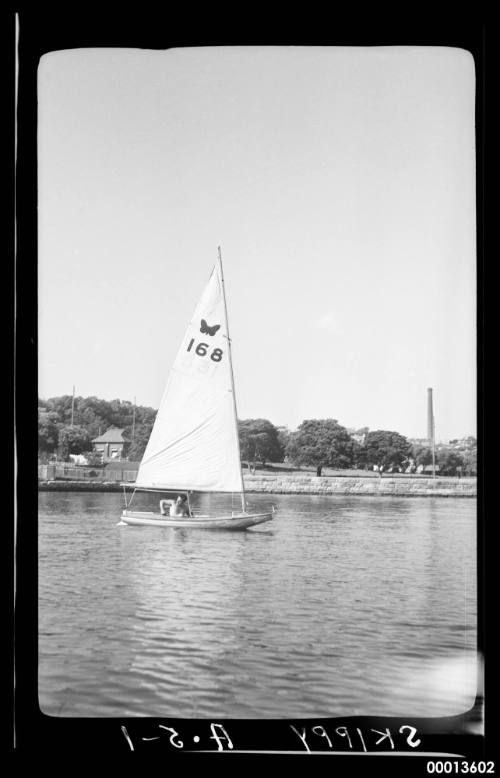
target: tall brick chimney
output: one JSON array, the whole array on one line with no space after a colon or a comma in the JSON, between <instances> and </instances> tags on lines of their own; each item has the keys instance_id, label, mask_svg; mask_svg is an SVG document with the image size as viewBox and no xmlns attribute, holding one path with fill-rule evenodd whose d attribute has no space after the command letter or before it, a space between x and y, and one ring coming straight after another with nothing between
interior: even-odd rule
<instances>
[{"instance_id":1,"label":"tall brick chimney","mask_svg":"<svg viewBox=\"0 0 500 778\"><path fill-rule=\"evenodd\" d=\"M427 425L427 437L430 443L432 443L434 436L434 428L433 405L433 392L432 388L427 388L428 396L428 402Z\"/></svg>"}]
</instances>

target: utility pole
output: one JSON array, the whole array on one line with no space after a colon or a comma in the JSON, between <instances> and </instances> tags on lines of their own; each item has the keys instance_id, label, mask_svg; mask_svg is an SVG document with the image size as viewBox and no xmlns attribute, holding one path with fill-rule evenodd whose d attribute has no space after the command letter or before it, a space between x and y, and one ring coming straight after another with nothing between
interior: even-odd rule
<instances>
[{"instance_id":1,"label":"utility pole","mask_svg":"<svg viewBox=\"0 0 500 778\"><path fill-rule=\"evenodd\" d=\"M135 427L136 407L136 397L134 397L133 417L132 430L132 443L134 442L135 432Z\"/></svg>"},{"instance_id":2,"label":"utility pole","mask_svg":"<svg viewBox=\"0 0 500 778\"><path fill-rule=\"evenodd\" d=\"M74 411L75 391L75 386L73 385L72 405L71 406L71 427L73 427L74 423Z\"/></svg>"},{"instance_id":3,"label":"utility pole","mask_svg":"<svg viewBox=\"0 0 500 778\"><path fill-rule=\"evenodd\" d=\"M433 392L432 388L428 388L428 420L427 418L428 426L427 433L432 452L432 466L433 478L435 479L436 475L435 470L435 424L433 410Z\"/></svg>"}]
</instances>

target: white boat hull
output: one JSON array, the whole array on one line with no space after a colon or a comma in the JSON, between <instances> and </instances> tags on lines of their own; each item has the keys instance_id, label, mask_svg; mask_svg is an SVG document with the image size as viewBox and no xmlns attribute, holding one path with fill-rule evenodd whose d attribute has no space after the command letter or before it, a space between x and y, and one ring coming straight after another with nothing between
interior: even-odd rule
<instances>
[{"instance_id":1,"label":"white boat hull","mask_svg":"<svg viewBox=\"0 0 500 778\"><path fill-rule=\"evenodd\" d=\"M187 518L166 517L152 512L144 512L124 510L121 517L121 524L137 526L152 526L197 529L215 529L242 530L255 525L270 521L274 518L274 511L256 514L240 513L230 516L218 516L214 517L204 516L198 516Z\"/></svg>"}]
</instances>

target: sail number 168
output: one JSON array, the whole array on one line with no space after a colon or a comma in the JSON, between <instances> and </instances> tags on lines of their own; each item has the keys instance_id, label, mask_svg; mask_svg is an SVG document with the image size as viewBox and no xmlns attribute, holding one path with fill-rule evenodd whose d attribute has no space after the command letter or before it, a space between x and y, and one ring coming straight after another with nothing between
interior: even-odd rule
<instances>
[{"instance_id":1,"label":"sail number 168","mask_svg":"<svg viewBox=\"0 0 500 778\"><path fill-rule=\"evenodd\" d=\"M210 345L205 343L201 342L196 345L195 353L200 356L206 356ZM215 362L220 362L222 358L223 352L220 348L214 348L210 354L210 359ZM188 353L191 350L196 339L192 338L189 343L187 349Z\"/></svg>"}]
</instances>

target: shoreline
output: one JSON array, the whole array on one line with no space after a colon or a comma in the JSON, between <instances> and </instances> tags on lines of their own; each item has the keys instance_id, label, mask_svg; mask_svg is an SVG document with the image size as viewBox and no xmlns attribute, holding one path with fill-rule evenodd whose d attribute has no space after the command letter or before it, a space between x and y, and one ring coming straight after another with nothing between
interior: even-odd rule
<instances>
[{"instance_id":1,"label":"shoreline","mask_svg":"<svg viewBox=\"0 0 500 778\"><path fill-rule=\"evenodd\" d=\"M406 478L402 477L362 478L332 476L328 477L306 476L256 475L244 477L245 492L251 493L331 495L416 497L422 496L439 497L477 497L477 478ZM38 491L89 492L123 492L123 487L119 482L107 481L38 480ZM134 488L133 482L124 487L129 490Z\"/></svg>"}]
</instances>

